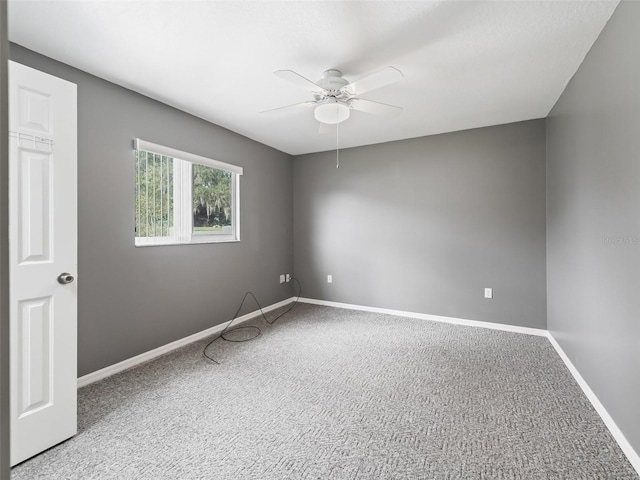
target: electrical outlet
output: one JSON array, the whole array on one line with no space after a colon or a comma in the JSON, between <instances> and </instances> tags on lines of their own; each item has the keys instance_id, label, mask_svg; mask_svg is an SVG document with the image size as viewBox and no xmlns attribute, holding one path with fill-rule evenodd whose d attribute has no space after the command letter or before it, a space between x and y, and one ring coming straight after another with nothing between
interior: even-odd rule
<instances>
[{"instance_id":1,"label":"electrical outlet","mask_svg":"<svg viewBox=\"0 0 640 480\"><path fill-rule=\"evenodd\" d=\"M285 279L286 282L290 282L291 280L291 274L287 273Z\"/></svg>"},{"instance_id":2,"label":"electrical outlet","mask_svg":"<svg viewBox=\"0 0 640 480\"><path fill-rule=\"evenodd\" d=\"M282 274L280 276L280 284L285 283L285 276L286 275Z\"/></svg>"},{"instance_id":3,"label":"electrical outlet","mask_svg":"<svg viewBox=\"0 0 640 480\"><path fill-rule=\"evenodd\" d=\"M484 291L484 298L488 299L492 299L493 297L493 289L491 288L485 288Z\"/></svg>"},{"instance_id":4,"label":"electrical outlet","mask_svg":"<svg viewBox=\"0 0 640 480\"><path fill-rule=\"evenodd\" d=\"M332 277L332 275L327 275L327 283L331 284L333 280Z\"/></svg>"}]
</instances>

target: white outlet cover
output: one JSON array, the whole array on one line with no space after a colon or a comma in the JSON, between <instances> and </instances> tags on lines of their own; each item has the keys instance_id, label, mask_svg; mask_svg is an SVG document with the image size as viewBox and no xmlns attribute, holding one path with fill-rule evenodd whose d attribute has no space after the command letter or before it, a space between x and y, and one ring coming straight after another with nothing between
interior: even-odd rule
<instances>
[{"instance_id":1,"label":"white outlet cover","mask_svg":"<svg viewBox=\"0 0 640 480\"><path fill-rule=\"evenodd\" d=\"M332 275L327 275L327 283L332 283Z\"/></svg>"},{"instance_id":2,"label":"white outlet cover","mask_svg":"<svg viewBox=\"0 0 640 480\"><path fill-rule=\"evenodd\" d=\"M492 288L485 288L484 291L484 297L488 299L492 299L493 297L493 295Z\"/></svg>"},{"instance_id":3,"label":"white outlet cover","mask_svg":"<svg viewBox=\"0 0 640 480\"><path fill-rule=\"evenodd\" d=\"M285 283L285 275L281 274L283 275L280 275L280 283Z\"/></svg>"}]
</instances>

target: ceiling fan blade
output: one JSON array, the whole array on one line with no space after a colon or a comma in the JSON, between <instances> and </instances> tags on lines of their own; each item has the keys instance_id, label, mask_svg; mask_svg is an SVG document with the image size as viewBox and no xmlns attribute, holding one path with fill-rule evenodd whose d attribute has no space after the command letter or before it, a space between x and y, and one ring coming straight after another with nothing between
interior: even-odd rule
<instances>
[{"instance_id":1,"label":"ceiling fan blade","mask_svg":"<svg viewBox=\"0 0 640 480\"><path fill-rule=\"evenodd\" d=\"M404 76L401 71L393 67L388 66L351 83L341 89L352 95L359 95L372 90L379 88L397 81L405 77Z\"/></svg>"},{"instance_id":2,"label":"ceiling fan blade","mask_svg":"<svg viewBox=\"0 0 640 480\"><path fill-rule=\"evenodd\" d=\"M292 110L304 107L308 107L316 104L316 102L314 101L306 101L308 102L303 102L276 108L270 109L264 111L258 112L261 113L271 113Z\"/></svg>"},{"instance_id":3,"label":"ceiling fan blade","mask_svg":"<svg viewBox=\"0 0 640 480\"><path fill-rule=\"evenodd\" d=\"M398 115L403 109L400 107L358 98L354 98L349 103L352 109L372 114L390 116Z\"/></svg>"},{"instance_id":4,"label":"ceiling fan blade","mask_svg":"<svg viewBox=\"0 0 640 480\"><path fill-rule=\"evenodd\" d=\"M304 77L295 72L291 70L279 70L274 72L275 75L296 85L300 87L315 93L321 93L324 89L318 85Z\"/></svg>"}]
</instances>

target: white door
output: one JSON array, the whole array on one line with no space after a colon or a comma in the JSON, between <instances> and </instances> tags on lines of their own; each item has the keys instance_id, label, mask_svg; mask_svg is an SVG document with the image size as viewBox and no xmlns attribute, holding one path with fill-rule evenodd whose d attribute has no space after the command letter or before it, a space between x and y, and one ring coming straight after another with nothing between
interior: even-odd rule
<instances>
[{"instance_id":1,"label":"white door","mask_svg":"<svg viewBox=\"0 0 640 480\"><path fill-rule=\"evenodd\" d=\"M11 465L16 464L76 434L77 378L77 281L71 276L58 277L64 272L74 275L77 270L77 126L76 85L11 61L9 67L9 181L10 317Z\"/></svg>"}]
</instances>

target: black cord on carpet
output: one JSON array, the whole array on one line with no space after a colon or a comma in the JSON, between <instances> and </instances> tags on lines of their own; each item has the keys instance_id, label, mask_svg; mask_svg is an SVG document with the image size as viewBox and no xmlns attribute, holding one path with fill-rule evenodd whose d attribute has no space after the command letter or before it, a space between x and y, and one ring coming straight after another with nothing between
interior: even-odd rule
<instances>
[{"instance_id":1,"label":"black cord on carpet","mask_svg":"<svg viewBox=\"0 0 640 480\"><path fill-rule=\"evenodd\" d=\"M295 300L287 310L276 316L273 320L269 320L266 316L256 296L250 291L246 292L239 306L231 320L218 336L212 339L203 349L203 356L217 364L221 364L208 354L207 350L213 343L219 339L230 342L238 343L250 341L260 336L262 332L258 326L239 326L231 329L231 326L241 310L248 296L251 296L257 305L263 318L268 324L272 325L283 316L291 311L299 301L302 289L301 284L294 276L290 279L298 285L298 292ZM241 330L251 330L256 332L253 336L241 339L232 339L225 334Z\"/></svg>"}]
</instances>

